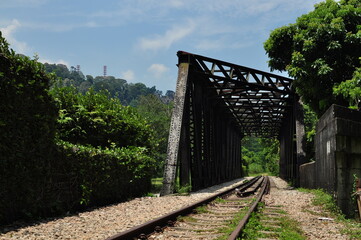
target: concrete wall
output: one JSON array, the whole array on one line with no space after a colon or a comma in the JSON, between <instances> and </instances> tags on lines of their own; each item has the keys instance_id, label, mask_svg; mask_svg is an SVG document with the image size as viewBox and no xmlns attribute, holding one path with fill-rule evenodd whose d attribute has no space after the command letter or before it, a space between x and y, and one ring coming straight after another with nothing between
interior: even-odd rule
<instances>
[{"instance_id":1,"label":"concrete wall","mask_svg":"<svg viewBox=\"0 0 361 240\"><path fill-rule=\"evenodd\" d=\"M308 163L301 165L299 170L300 172L300 187L312 189L315 188L315 162L311 162L309 163Z\"/></svg>"},{"instance_id":2,"label":"concrete wall","mask_svg":"<svg viewBox=\"0 0 361 240\"><path fill-rule=\"evenodd\" d=\"M352 188L354 179L354 174L361 179L361 112L349 109L336 105L332 105L320 119L316 128L315 144L316 156L316 163L309 165L302 165L300 168L301 187L318 188L322 188L326 190L330 193L335 194L338 205L345 214L350 216L354 213L355 203L351 201Z\"/></svg>"}]
</instances>

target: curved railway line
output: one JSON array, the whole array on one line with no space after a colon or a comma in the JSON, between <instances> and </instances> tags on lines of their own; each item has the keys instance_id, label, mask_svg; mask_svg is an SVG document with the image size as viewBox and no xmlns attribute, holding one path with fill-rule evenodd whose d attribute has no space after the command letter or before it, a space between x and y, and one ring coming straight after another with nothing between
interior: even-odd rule
<instances>
[{"instance_id":1,"label":"curved railway line","mask_svg":"<svg viewBox=\"0 0 361 240\"><path fill-rule=\"evenodd\" d=\"M235 240L240 235L252 212L255 211L264 194L268 194L270 186L269 178L260 176L254 178L249 181L244 181L239 185L231 189L212 196L196 203L135 227L106 239L108 240L146 239L150 240L167 239L222 239Z\"/></svg>"}]
</instances>

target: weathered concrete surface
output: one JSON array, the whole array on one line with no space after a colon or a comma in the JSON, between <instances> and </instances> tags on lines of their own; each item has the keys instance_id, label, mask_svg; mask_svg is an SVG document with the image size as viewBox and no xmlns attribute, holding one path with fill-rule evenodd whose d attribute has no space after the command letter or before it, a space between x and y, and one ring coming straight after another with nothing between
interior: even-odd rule
<instances>
[{"instance_id":1,"label":"weathered concrete surface","mask_svg":"<svg viewBox=\"0 0 361 240\"><path fill-rule=\"evenodd\" d=\"M316 160L313 171L311 166L306 167L310 172L314 171L314 188L322 188L335 195L338 205L345 214L349 216L353 215L356 204L351 200L353 189L354 175L361 179L361 112L335 105L332 105L320 119L316 128L315 146L316 154ZM305 185L312 186L312 177L301 173L301 181Z\"/></svg>"},{"instance_id":2,"label":"weathered concrete surface","mask_svg":"<svg viewBox=\"0 0 361 240\"><path fill-rule=\"evenodd\" d=\"M300 172L300 187L312 189L315 188L315 162L311 162L309 163L308 163L301 165L299 170Z\"/></svg>"},{"instance_id":3,"label":"weathered concrete surface","mask_svg":"<svg viewBox=\"0 0 361 240\"><path fill-rule=\"evenodd\" d=\"M189 63L185 63L181 62L179 65L177 85L175 97L174 102L174 108L172 117L171 122L170 131L168 141L167 158L165 162L164 171L163 184L160 195L167 195L173 193L174 184L176 176L178 152L180 139L184 105L188 77L189 67Z\"/></svg>"}]
</instances>

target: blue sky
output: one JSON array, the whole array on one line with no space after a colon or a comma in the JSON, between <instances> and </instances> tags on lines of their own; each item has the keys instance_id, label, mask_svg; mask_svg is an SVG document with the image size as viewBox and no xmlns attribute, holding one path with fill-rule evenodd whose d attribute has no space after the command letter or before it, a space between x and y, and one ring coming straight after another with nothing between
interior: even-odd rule
<instances>
[{"instance_id":1,"label":"blue sky","mask_svg":"<svg viewBox=\"0 0 361 240\"><path fill-rule=\"evenodd\" d=\"M175 90L177 74L177 51L181 50L202 55L269 72L267 57L263 48L263 43L269 36L271 30L295 22L297 17L312 10L315 3L321 0L104 0L0 0L0 30L16 52L31 56L38 55L41 62L62 63L69 67L79 65L84 75L103 76L103 65L107 66L107 73L118 78L123 78L130 82L141 82L150 87L155 86L161 91Z\"/></svg>"}]
</instances>

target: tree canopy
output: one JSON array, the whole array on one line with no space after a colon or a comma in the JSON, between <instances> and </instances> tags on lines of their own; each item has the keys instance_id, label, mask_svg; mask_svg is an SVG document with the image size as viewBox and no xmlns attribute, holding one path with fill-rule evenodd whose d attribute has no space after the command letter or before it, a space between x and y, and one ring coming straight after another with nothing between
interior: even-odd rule
<instances>
[{"instance_id":1,"label":"tree canopy","mask_svg":"<svg viewBox=\"0 0 361 240\"><path fill-rule=\"evenodd\" d=\"M315 9L307 14L303 15L297 19L296 23L281 27L272 31L268 40L264 43L264 47L270 59L269 64L272 70L288 71L289 75L295 79L294 83L297 93L301 95L304 102L308 104L320 116L331 104L336 103L346 105L344 95L338 95L337 99L333 93L333 87L338 84L352 78L357 73L354 73L360 65L359 57L361 56L361 4L359 0L342 0L338 2L334 0L328 0L315 5Z\"/></svg>"},{"instance_id":2,"label":"tree canopy","mask_svg":"<svg viewBox=\"0 0 361 240\"><path fill-rule=\"evenodd\" d=\"M98 79L84 75L73 67L69 70L65 65L40 64L37 60L15 53L3 37L0 30L0 179L0 224L6 224L19 219L32 219L53 216L83 209L87 207L96 206L123 201L132 197L142 196L150 191L155 167L155 152L159 141L154 135L154 131L146 120L132 107L122 105L119 98L113 98L107 89L96 91L91 88ZM155 88L148 88L143 84L128 84L136 94L154 90ZM110 85L121 85L126 80L109 79Z\"/></svg>"},{"instance_id":3,"label":"tree canopy","mask_svg":"<svg viewBox=\"0 0 361 240\"><path fill-rule=\"evenodd\" d=\"M137 103L137 99L141 96L145 96L151 94L158 96L165 104L174 99L174 91L168 90L164 96L161 90L157 90L155 86L149 87L142 83L129 83L124 79L116 78L113 76L98 76L94 77L90 75L83 76L85 75L83 73L72 66L69 71L68 67L62 64L53 64L45 63L44 66L46 72L55 74L58 78L56 81L53 81L53 87L67 87L72 86L76 88L80 93L84 94L91 88L98 92L106 90L112 98L118 98L123 105L135 106Z\"/></svg>"}]
</instances>

